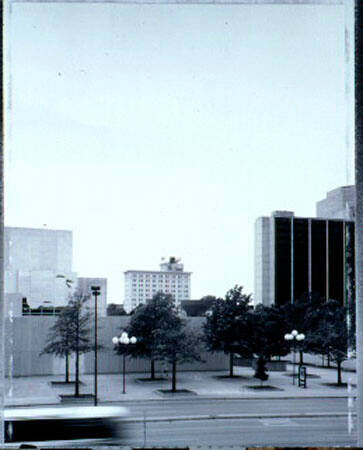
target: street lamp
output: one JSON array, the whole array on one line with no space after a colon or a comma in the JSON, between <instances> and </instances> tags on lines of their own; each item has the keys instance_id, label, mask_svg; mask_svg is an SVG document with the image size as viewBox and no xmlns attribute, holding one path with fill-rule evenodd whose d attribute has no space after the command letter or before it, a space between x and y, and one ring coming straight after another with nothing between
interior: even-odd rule
<instances>
[{"instance_id":1,"label":"street lamp","mask_svg":"<svg viewBox=\"0 0 363 450\"><path fill-rule=\"evenodd\" d=\"M122 345L126 346L130 344L136 344L137 340L137 338L133 336L130 338L127 333L128 332L122 332L121 336L120 337L116 337L116 336L112 338L112 343L115 345ZM125 394L126 392L126 347L124 347L123 356L123 389L122 393Z\"/></svg>"},{"instance_id":2,"label":"street lamp","mask_svg":"<svg viewBox=\"0 0 363 450\"><path fill-rule=\"evenodd\" d=\"M284 339L287 341L293 341L293 384L295 384L295 375L296 357L296 343L305 339L305 335L302 333L298 333L298 331L296 330L292 330L291 333L285 334Z\"/></svg>"},{"instance_id":3,"label":"street lamp","mask_svg":"<svg viewBox=\"0 0 363 450\"><path fill-rule=\"evenodd\" d=\"M94 325L95 330L94 331L94 406L97 406L98 402L97 396L98 394L97 375L98 377L97 345L97 320L98 316L97 311L97 298L100 294L101 289L100 286L91 286L91 292L95 299Z\"/></svg>"}]
</instances>

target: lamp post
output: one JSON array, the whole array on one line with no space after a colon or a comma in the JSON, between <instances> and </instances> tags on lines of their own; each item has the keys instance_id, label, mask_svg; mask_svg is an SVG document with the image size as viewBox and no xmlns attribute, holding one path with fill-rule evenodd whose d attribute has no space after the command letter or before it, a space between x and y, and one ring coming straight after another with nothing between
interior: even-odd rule
<instances>
[{"instance_id":1,"label":"lamp post","mask_svg":"<svg viewBox=\"0 0 363 450\"><path fill-rule=\"evenodd\" d=\"M97 406L98 402L97 396L98 394L98 386L97 382L98 372L98 363L97 356L98 358L97 349L97 343L98 345L97 338L98 338L97 333L97 325L98 327L97 321L98 317L97 310L97 298L100 294L101 289L100 286L91 286L91 290L92 294L93 295L95 300L94 321L94 406Z\"/></svg>"},{"instance_id":2,"label":"lamp post","mask_svg":"<svg viewBox=\"0 0 363 450\"><path fill-rule=\"evenodd\" d=\"M287 341L292 341L293 343L293 384L295 384L295 376L296 356L296 343L305 339L305 335L301 333L299 334L297 330L292 330L291 333L285 334L284 339Z\"/></svg>"},{"instance_id":3,"label":"lamp post","mask_svg":"<svg viewBox=\"0 0 363 450\"><path fill-rule=\"evenodd\" d=\"M122 345L126 346L130 344L134 344L137 342L137 338L133 336L133 337L130 338L127 333L128 332L122 332L121 336L120 337L116 337L116 336L112 338L112 343L115 345ZM122 393L126 395L126 347L124 347L123 356L123 389Z\"/></svg>"}]
</instances>

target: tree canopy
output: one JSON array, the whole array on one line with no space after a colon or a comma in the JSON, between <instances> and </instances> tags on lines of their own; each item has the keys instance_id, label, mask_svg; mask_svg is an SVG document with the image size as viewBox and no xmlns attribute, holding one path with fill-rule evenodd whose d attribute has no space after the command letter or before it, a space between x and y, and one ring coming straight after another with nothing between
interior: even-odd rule
<instances>
[{"instance_id":1,"label":"tree canopy","mask_svg":"<svg viewBox=\"0 0 363 450\"><path fill-rule=\"evenodd\" d=\"M155 373L154 362L163 360L167 361L175 365L177 363L195 360L199 358L199 353L196 346L197 338L192 330L186 330L185 322L174 305L173 295L159 292L154 295L152 299L145 304L137 308L131 318L126 330L129 336L135 336L137 340L136 344L130 347L119 345L116 350L120 354L125 352L129 353L132 357L150 359L151 365L151 378L155 378Z\"/></svg>"},{"instance_id":2,"label":"tree canopy","mask_svg":"<svg viewBox=\"0 0 363 450\"><path fill-rule=\"evenodd\" d=\"M286 356L289 352L289 346L284 337L288 329L287 321L283 310L279 307L274 305L269 307L258 305L253 312L254 319L253 334L253 346L252 346L254 353L268 360L273 356Z\"/></svg>"},{"instance_id":3,"label":"tree canopy","mask_svg":"<svg viewBox=\"0 0 363 450\"><path fill-rule=\"evenodd\" d=\"M79 355L91 351L95 347L91 345L90 336L90 320L91 316L87 304L90 295L85 295L77 289L70 298L68 304L63 308L58 317L56 322L50 330L47 341L47 343L41 354L53 354L57 356L66 358L66 381L69 381L68 368L68 357L72 354L76 354L75 366L76 364L75 379L75 396L79 395Z\"/></svg>"},{"instance_id":4,"label":"tree canopy","mask_svg":"<svg viewBox=\"0 0 363 450\"><path fill-rule=\"evenodd\" d=\"M236 353L247 357L252 355L252 350L250 332L253 325L253 313L250 309L249 304L252 296L243 294L243 287L237 285L227 292L224 300L219 298L215 300L210 310L203 328L205 340L207 347L210 351L222 351L230 355L230 376L233 376L233 354Z\"/></svg>"},{"instance_id":5,"label":"tree canopy","mask_svg":"<svg viewBox=\"0 0 363 450\"><path fill-rule=\"evenodd\" d=\"M336 300L328 300L320 305L320 307L315 309L311 308L308 310L307 319L312 326L305 338L310 352L325 355L332 359L337 364L337 383L341 385L341 364L348 356L348 339L347 316L347 308L341 305Z\"/></svg>"}]
</instances>

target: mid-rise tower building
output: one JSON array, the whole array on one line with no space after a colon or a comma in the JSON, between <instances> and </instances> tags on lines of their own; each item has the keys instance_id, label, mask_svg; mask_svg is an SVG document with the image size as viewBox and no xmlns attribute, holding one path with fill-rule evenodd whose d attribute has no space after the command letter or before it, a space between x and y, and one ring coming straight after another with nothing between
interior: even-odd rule
<instances>
[{"instance_id":1,"label":"mid-rise tower building","mask_svg":"<svg viewBox=\"0 0 363 450\"><path fill-rule=\"evenodd\" d=\"M345 305L347 299L347 284L354 285L354 221L340 219L308 218L294 217L294 212L282 211L276 211L269 217L261 217L257 219L255 226L255 288L254 303L267 305L288 303L300 298L302 294L309 292L317 292L324 298L336 300Z\"/></svg>"},{"instance_id":2,"label":"mid-rise tower building","mask_svg":"<svg viewBox=\"0 0 363 450\"><path fill-rule=\"evenodd\" d=\"M176 306L180 306L181 300L190 300L191 292L191 272L184 272L184 266L176 257L170 257L169 260L161 263L159 271L129 270L124 272L125 282L125 287L124 310L128 313L141 304L145 304L150 299L158 292L171 293L174 299Z\"/></svg>"}]
</instances>

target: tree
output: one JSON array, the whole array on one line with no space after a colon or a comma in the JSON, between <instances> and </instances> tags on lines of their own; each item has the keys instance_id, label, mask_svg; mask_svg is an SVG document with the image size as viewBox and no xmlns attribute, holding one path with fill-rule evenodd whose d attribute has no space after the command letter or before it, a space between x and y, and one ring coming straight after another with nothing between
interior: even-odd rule
<instances>
[{"instance_id":1,"label":"tree","mask_svg":"<svg viewBox=\"0 0 363 450\"><path fill-rule=\"evenodd\" d=\"M47 341L48 342L40 354L40 356L44 354L53 354L58 357L65 358L65 383L70 383L69 370L69 359L70 353L69 332L69 328L68 315L65 307L60 313L55 324L51 328L48 334Z\"/></svg>"},{"instance_id":2,"label":"tree","mask_svg":"<svg viewBox=\"0 0 363 450\"><path fill-rule=\"evenodd\" d=\"M283 306L282 311L285 317L286 325L286 333L290 333L294 329L298 330L299 333L302 333L310 337L318 325L319 320L315 313L316 313L325 301L325 298L321 297L319 293L315 292L306 292L298 299L297 299L292 303L288 303ZM309 347L310 341L305 339L299 342L300 364L303 364L303 352L310 351Z\"/></svg>"},{"instance_id":3,"label":"tree","mask_svg":"<svg viewBox=\"0 0 363 450\"><path fill-rule=\"evenodd\" d=\"M346 258L345 263L346 285L346 303L348 310L347 322L348 332L348 352L356 352L356 304L355 297L356 299L355 280L355 269L354 271L355 260L354 223L346 223L345 232L345 243L346 241L345 254Z\"/></svg>"},{"instance_id":4,"label":"tree","mask_svg":"<svg viewBox=\"0 0 363 450\"><path fill-rule=\"evenodd\" d=\"M249 305L251 296L242 293L243 287L237 285L226 293L225 300L221 299L216 299L211 308L203 328L205 341L209 351L222 351L230 356L230 376L233 377L233 368L234 352L246 357L252 356L252 343L250 335L251 326L253 326L253 317Z\"/></svg>"},{"instance_id":5,"label":"tree","mask_svg":"<svg viewBox=\"0 0 363 450\"><path fill-rule=\"evenodd\" d=\"M51 353L66 358L66 380L70 381L68 373L69 369L68 357L73 353L75 354L75 396L79 397L79 362L80 354L89 352L95 348L90 342L90 332L89 325L91 316L86 305L90 295L85 295L77 289L71 297L67 305L62 311L58 318L56 323L52 328L48 338L48 343L42 353Z\"/></svg>"},{"instance_id":6,"label":"tree","mask_svg":"<svg viewBox=\"0 0 363 450\"><path fill-rule=\"evenodd\" d=\"M183 341L184 337L183 332L185 323L181 318L174 304L172 295L161 292L157 292L153 297L146 305L139 306L131 317L130 322L126 329L129 335L137 337L137 343L131 347L124 349L120 345L117 349L118 353L128 352L133 358L145 358L150 359L150 364L151 379L155 379L155 362L162 360L174 361L179 362L187 357L186 353L189 351L191 356L193 354L192 349L187 345L188 339L178 345L177 339ZM174 345L173 349L169 348Z\"/></svg>"},{"instance_id":7,"label":"tree","mask_svg":"<svg viewBox=\"0 0 363 450\"><path fill-rule=\"evenodd\" d=\"M176 392L176 380L177 364L186 362L201 361L199 346L200 348L200 337L192 330L187 328L183 319L177 317L177 321L175 319L172 327L166 328L160 331L159 340L160 338L160 354L161 358L171 364L172 368L172 392Z\"/></svg>"},{"instance_id":8,"label":"tree","mask_svg":"<svg viewBox=\"0 0 363 450\"><path fill-rule=\"evenodd\" d=\"M265 359L261 354L258 359L256 365L256 367L254 377L260 379L262 386L262 383L268 379L267 369L265 363Z\"/></svg>"},{"instance_id":9,"label":"tree","mask_svg":"<svg viewBox=\"0 0 363 450\"><path fill-rule=\"evenodd\" d=\"M284 337L284 336L287 331L287 322L283 310L279 307L275 305L268 307L261 304L257 306L253 312L254 317L253 334L253 349L255 353L266 360L270 360L272 356L286 356L289 352L289 346Z\"/></svg>"},{"instance_id":10,"label":"tree","mask_svg":"<svg viewBox=\"0 0 363 450\"><path fill-rule=\"evenodd\" d=\"M342 382L341 370L342 362L347 359L348 347L347 310L347 309L334 300L329 300L324 303L315 311L310 310L308 319L317 326L310 330L306 337L310 351L314 353L326 355L336 363L337 367L337 384L341 386Z\"/></svg>"}]
</instances>

